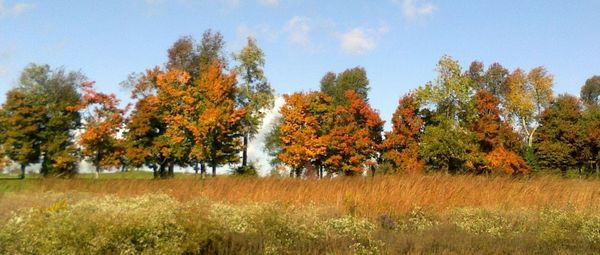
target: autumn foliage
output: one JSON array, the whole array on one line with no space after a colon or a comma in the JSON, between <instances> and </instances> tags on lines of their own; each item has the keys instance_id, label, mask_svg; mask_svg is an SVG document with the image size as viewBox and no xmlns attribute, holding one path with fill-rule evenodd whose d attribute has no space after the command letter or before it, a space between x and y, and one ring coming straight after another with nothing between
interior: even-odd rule
<instances>
[{"instance_id":1,"label":"autumn foliage","mask_svg":"<svg viewBox=\"0 0 600 255\"><path fill-rule=\"evenodd\" d=\"M391 118L390 130L384 131L384 122L369 102L370 83L365 67L354 67L338 73L328 72L321 78L319 91L289 93L283 96L285 102L264 141L276 171L303 178L389 174L418 174L429 172L461 173L495 175L524 175L542 171L556 171L565 175L574 169L581 175L600 174L600 79L597 75L587 80L581 91L581 99L570 95L553 96L554 77L543 67L508 70L498 63L487 66L475 60L465 71L451 56L442 56L436 67L437 77L401 97ZM214 176L218 167L229 165L236 174L256 173L256 167L249 160L248 151L251 139L258 137L262 122L274 100L273 92L264 72L265 55L252 37L242 50L232 56L237 65L230 69L222 34L207 30L198 44L190 37L182 37L169 49L166 63L129 77L125 87L131 89L133 109L121 108L116 95L98 92L83 74L32 64L23 71L17 87L9 91L0 111L0 165L5 166L12 162L20 165L23 177L27 167L39 163L42 175L70 176L75 173L80 159L85 158L94 165L96 172L117 167L151 168L155 177L173 177L176 168L192 168L204 176L209 166Z\"/></svg>"}]
</instances>

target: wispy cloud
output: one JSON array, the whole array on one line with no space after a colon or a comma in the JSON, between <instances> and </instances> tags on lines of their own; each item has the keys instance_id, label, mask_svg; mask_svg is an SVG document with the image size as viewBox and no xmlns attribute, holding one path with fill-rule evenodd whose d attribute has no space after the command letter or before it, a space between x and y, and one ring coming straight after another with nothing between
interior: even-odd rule
<instances>
[{"instance_id":1,"label":"wispy cloud","mask_svg":"<svg viewBox=\"0 0 600 255\"><path fill-rule=\"evenodd\" d=\"M312 29L310 23L310 19L306 17L300 16L293 16L288 22L284 29L284 30L288 35L288 39L291 44L304 47L309 47L311 43L310 38L310 33Z\"/></svg>"},{"instance_id":2,"label":"wispy cloud","mask_svg":"<svg viewBox=\"0 0 600 255\"><path fill-rule=\"evenodd\" d=\"M382 25L377 28L366 28L360 27L354 28L344 33L339 34L338 37L340 44L341 49L344 53L352 55L360 55L365 54L375 49L381 37L389 31L387 25Z\"/></svg>"},{"instance_id":3,"label":"wispy cloud","mask_svg":"<svg viewBox=\"0 0 600 255\"><path fill-rule=\"evenodd\" d=\"M278 0L258 0L259 4L266 6L275 6L279 5L280 1Z\"/></svg>"},{"instance_id":4,"label":"wispy cloud","mask_svg":"<svg viewBox=\"0 0 600 255\"><path fill-rule=\"evenodd\" d=\"M15 3L14 5L10 6L4 3L4 0L0 0L0 18L3 17L15 17L35 8L35 5L30 3L22 3L24 2Z\"/></svg>"},{"instance_id":5,"label":"wispy cloud","mask_svg":"<svg viewBox=\"0 0 600 255\"><path fill-rule=\"evenodd\" d=\"M9 70L8 66L10 66L11 62L12 58L13 59L16 52L16 47L12 47L8 46L10 47L0 49L0 77L4 77L9 75Z\"/></svg>"},{"instance_id":6,"label":"wispy cloud","mask_svg":"<svg viewBox=\"0 0 600 255\"><path fill-rule=\"evenodd\" d=\"M432 15L437 9L437 6L429 2L418 0L392 0L395 2L401 4L403 16L408 19L414 19L419 17Z\"/></svg>"},{"instance_id":7,"label":"wispy cloud","mask_svg":"<svg viewBox=\"0 0 600 255\"><path fill-rule=\"evenodd\" d=\"M247 42L247 38L250 37L254 38L260 41L267 40L265 41L273 42L278 39L280 34L280 30L275 29L268 25L258 25L250 26L242 22L236 29L236 37L232 44L227 44L231 46L228 50L236 52L243 48Z\"/></svg>"}]
</instances>

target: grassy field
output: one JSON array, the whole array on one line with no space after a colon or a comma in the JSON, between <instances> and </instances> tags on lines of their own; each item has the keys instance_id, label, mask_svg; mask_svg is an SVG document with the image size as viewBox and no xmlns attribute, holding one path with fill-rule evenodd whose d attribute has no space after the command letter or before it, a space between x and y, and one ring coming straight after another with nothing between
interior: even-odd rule
<instances>
[{"instance_id":1,"label":"grassy field","mask_svg":"<svg viewBox=\"0 0 600 255\"><path fill-rule=\"evenodd\" d=\"M97 180L85 175L74 179L46 179L31 177L24 180L0 179L0 253L15 254L81 253L88 254L124 253L173 254L239 253L246 254L395 254L399 253L478 254L597 254L600 250L600 184L599 180L565 179L551 176L519 179L500 177L433 175L415 176L390 176L312 180L222 177L202 179L192 175L181 175L171 180L152 180L150 172L104 174Z\"/></svg>"}]
</instances>

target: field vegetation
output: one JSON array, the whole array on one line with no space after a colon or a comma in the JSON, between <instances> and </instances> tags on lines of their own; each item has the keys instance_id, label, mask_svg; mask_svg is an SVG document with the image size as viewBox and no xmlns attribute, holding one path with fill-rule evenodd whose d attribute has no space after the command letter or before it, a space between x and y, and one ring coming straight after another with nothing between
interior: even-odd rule
<instances>
[{"instance_id":1,"label":"field vegetation","mask_svg":"<svg viewBox=\"0 0 600 255\"><path fill-rule=\"evenodd\" d=\"M81 72L71 72L41 64L27 65L13 88L7 92L0 114L0 254L400 254L404 253L427 254L599 254L600 242L600 76L591 76L582 86L580 96L554 93L554 76L544 66L510 70L495 62L487 66L475 60L467 68L450 56L442 56L435 67L436 77L399 97L387 131L378 110L370 105L368 72L361 66L324 74L318 90L282 94L283 105L273 110L276 95L264 73L265 54L252 37L240 51L230 55L220 32L207 30L199 41L184 35L168 49L166 63L129 76L121 85L132 93L126 104L114 94L102 92ZM263 134L264 150L271 158L271 175L258 178L259 169L249 159L249 142ZM83 159L93 165L92 175L78 168ZM217 176L217 168L231 166L231 176ZM268 128L263 122L268 113L275 117ZM195 174L177 173L180 169L193 169Z\"/></svg>"},{"instance_id":2,"label":"field vegetation","mask_svg":"<svg viewBox=\"0 0 600 255\"><path fill-rule=\"evenodd\" d=\"M232 254L377 254L420 253L553 254L594 254L600 247L600 184L597 180L567 179L552 176L531 178L459 176L441 174L324 179L292 179L240 177L223 177L204 179L190 175L174 179L160 180L127 178L126 174L115 175L105 174L104 178L54 179L28 179L21 181L1 180L0 211L0 253L9 254L204 254L209 253Z\"/></svg>"}]
</instances>

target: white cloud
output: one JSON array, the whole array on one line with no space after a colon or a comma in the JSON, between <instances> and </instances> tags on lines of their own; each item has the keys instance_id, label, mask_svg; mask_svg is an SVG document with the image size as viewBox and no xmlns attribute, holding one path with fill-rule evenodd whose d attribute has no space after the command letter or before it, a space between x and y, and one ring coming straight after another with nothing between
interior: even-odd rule
<instances>
[{"instance_id":1,"label":"white cloud","mask_svg":"<svg viewBox=\"0 0 600 255\"><path fill-rule=\"evenodd\" d=\"M247 37L264 38L270 41L273 41L277 39L279 35L278 30L274 29L269 25L261 25L249 26L246 24L240 24L236 29L236 37L245 41Z\"/></svg>"},{"instance_id":2,"label":"white cloud","mask_svg":"<svg viewBox=\"0 0 600 255\"><path fill-rule=\"evenodd\" d=\"M352 29L348 32L339 34L338 37L340 41L340 46L343 52L352 55L361 55L369 52L376 48L377 44L379 40L383 34L387 33L388 29L387 25L381 25L378 29L360 28L356 28Z\"/></svg>"},{"instance_id":3,"label":"white cloud","mask_svg":"<svg viewBox=\"0 0 600 255\"><path fill-rule=\"evenodd\" d=\"M271 131L273 126L275 122L281 115L278 111L285 102L284 98L281 96L276 96L273 108L268 111L263 119L263 122L256 137L249 142L248 151L249 159L254 162L258 163L259 171L260 175L266 175L270 173L269 169L271 168L269 163L271 158L267 153L264 144L264 140L266 135Z\"/></svg>"},{"instance_id":4,"label":"white cloud","mask_svg":"<svg viewBox=\"0 0 600 255\"><path fill-rule=\"evenodd\" d=\"M258 0L258 1L261 5L270 6L275 6L279 5L280 1L278 0Z\"/></svg>"},{"instance_id":5,"label":"white cloud","mask_svg":"<svg viewBox=\"0 0 600 255\"><path fill-rule=\"evenodd\" d=\"M296 16L291 18L284 29L285 32L288 33L288 39L291 44L300 46L304 47L308 47L310 44L310 39L309 35L312 29L310 25L310 19L306 17Z\"/></svg>"},{"instance_id":6,"label":"white cloud","mask_svg":"<svg viewBox=\"0 0 600 255\"><path fill-rule=\"evenodd\" d=\"M0 0L0 17L14 17L26 12L34 8L35 6L34 4L26 3L17 3L12 6L9 6L4 3L4 0Z\"/></svg>"},{"instance_id":7,"label":"white cloud","mask_svg":"<svg viewBox=\"0 0 600 255\"><path fill-rule=\"evenodd\" d=\"M247 43L247 38L252 37L256 39L260 42L266 41L271 42L276 41L279 37L280 31L274 29L269 25L258 25L250 26L244 23L239 25L236 29L236 37L231 44L227 44L229 48L227 49L233 52L237 52L243 48Z\"/></svg>"},{"instance_id":8,"label":"white cloud","mask_svg":"<svg viewBox=\"0 0 600 255\"><path fill-rule=\"evenodd\" d=\"M423 3L419 0L395 0L396 3L401 1L403 16L409 19L413 19L417 18L421 16L427 16L433 14L437 8L434 4L426 2Z\"/></svg>"},{"instance_id":9,"label":"white cloud","mask_svg":"<svg viewBox=\"0 0 600 255\"><path fill-rule=\"evenodd\" d=\"M8 48L0 49L0 77L7 76L8 76L9 72L9 70L8 66L10 66L11 62L11 61L14 57L16 53L16 48L14 47L6 47Z\"/></svg>"}]
</instances>

